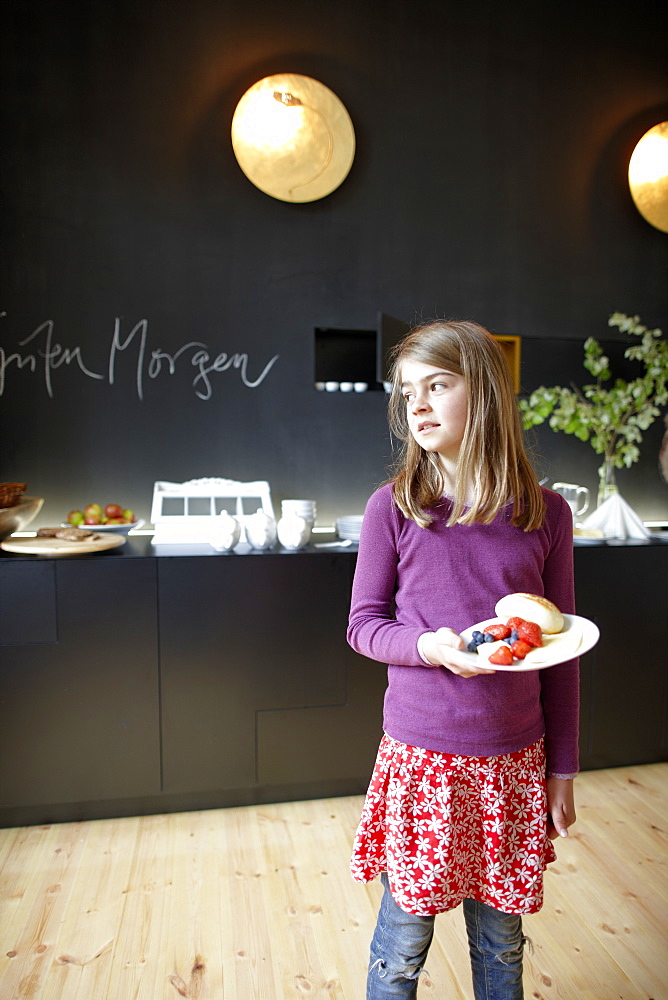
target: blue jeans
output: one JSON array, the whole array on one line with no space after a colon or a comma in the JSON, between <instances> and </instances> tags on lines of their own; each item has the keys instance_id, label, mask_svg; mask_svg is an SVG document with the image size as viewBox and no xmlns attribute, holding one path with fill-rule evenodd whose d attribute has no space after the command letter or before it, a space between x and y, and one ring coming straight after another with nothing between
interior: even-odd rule
<instances>
[{"instance_id":1,"label":"blue jeans","mask_svg":"<svg viewBox=\"0 0 668 1000\"><path fill-rule=\"evenodd\" d=\"M394 900L389 890L387 876L382 874L384 893L372 942L367 984L366 1000L416 1000L418 980L434 933L434 916L418 916L403 911ZM472 899L464 899L463 908L469 943L475 1000L523 1000L522 963L524 942L521 917L505 913Z\"/></svg>"}]
</instances>

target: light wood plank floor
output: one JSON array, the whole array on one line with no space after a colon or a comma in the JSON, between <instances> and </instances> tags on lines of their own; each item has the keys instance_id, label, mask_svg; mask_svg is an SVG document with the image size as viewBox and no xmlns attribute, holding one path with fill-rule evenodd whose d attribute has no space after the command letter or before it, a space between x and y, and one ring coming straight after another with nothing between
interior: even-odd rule
<instances>
[{"instance_id":1,"label":"light wood plank floor","mask_svg":"<svg viewBox=\"0 0 668 1000\"><path fill-rule=\"evenodd\" d=\"M0 830L0 1000L289 1000L361 1000L363 996L368 947L380 894L378 883L360 886L348 876L348 856L362 801L360 796L254 807ZM557 842L559 858L546 875L546 903L540 914L524 919L534 947L526 962L525 991L528 1000L668 1000L668 886L666 878L668 813L668 763L586 773L577 778L578 822L568 840ZM438 916L435 939L419 989L421 999L471 1000L470 977L461 913L456 911Z\"/></svg>"}]
</instances>

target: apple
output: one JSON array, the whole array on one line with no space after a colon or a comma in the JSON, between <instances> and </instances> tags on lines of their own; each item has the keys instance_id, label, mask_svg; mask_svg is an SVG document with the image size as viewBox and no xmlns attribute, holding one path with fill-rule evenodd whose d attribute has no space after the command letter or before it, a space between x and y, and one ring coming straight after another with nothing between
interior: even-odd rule
<instances>
[{"instance_id":1,"label":"apple","mask_svg":"<svg viewBox=\"0 0 668 1000\"><path fill-rule=\"evenodd\" d=\"M89 516L85 517L84 522L87 525L99 525L101 522L100 517L94 514Z\"/></svg>"},{"instance_id":2,"label":"apple","mask_svg":"<svg viewBox=\"0 0 668 1000\"><path fill-rule=\"evenodd\" d=\"M134 522L135 518L133 511L130 509L123 510L121 515L126 523L130 523Z\"/></svg>"},{"instance_id":3,"label":"apple","mask_svg":"<svg viewBox=\"0 0 668 1000\"><path fill-rule=\"evenodd\" d=\"M96 503L86 505L83 510L85 521L85 523L92 523L99 524L103 514L102 508ZM89 522L87 519L93 517L98 519L95 521Z\"/></svg>"},{"instance_id":4,"label":"apple","mask_svg":"<svg viewBox=\"0 0 668 1000\"><path fill-rule=\"evenodd\" d=\"M83 513L79 510L73 510L68 513L66 520L69 525L78 526L84 523L84 517Z\"/></svg>"},{"instance_id":5,"label":"apple","mask_svg":"<svg viewBox=\"0 0 668 1000\"><path fill-rule=\"evenodd\" d=\"M104 513L108 519L116 519L121 518L124 516L122 507L117 504L108 504L104 509Z\"/></svg>"}]
</instances>

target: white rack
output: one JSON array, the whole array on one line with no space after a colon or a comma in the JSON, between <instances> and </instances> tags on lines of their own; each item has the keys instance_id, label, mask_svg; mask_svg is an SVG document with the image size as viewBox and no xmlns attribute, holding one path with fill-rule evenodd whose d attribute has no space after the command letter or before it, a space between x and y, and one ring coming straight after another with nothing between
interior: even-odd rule
<instances>
[{"instance_id":1,"label":"white rack","mask_svg":"<svg viewBox=\"0 0 668 1000\"><path fill-rule=\"evenodd\" d=\"M266 481L243 482L220 478L202 478L179 483L160 481L154 483L151 517L155 529L153 540L154 544L168 544L208 542L217 517L224 509L239 519L242 529L242 539L245 538L245 520L260 508L273 519L274 514L269 485Z\"/></svg>"}]
</instances>

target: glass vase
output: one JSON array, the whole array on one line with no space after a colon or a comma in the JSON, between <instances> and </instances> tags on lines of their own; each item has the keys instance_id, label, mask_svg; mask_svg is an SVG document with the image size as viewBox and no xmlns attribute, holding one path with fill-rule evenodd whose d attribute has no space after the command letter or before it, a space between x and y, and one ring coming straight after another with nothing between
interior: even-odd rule
<instances>
[{"instance_id":1,"label":"glass vase","mask_svg":"<svg viewBox=\"0 0 668 1000\"><path fill-rule=\"evenodd\" d=\"M619 492L616 482L615 473L615 469L611 459L605 458L599 469L599 479L597 499L597 506L600 507L603 502L613 495Z\"/></svg>"}]
</instances>

